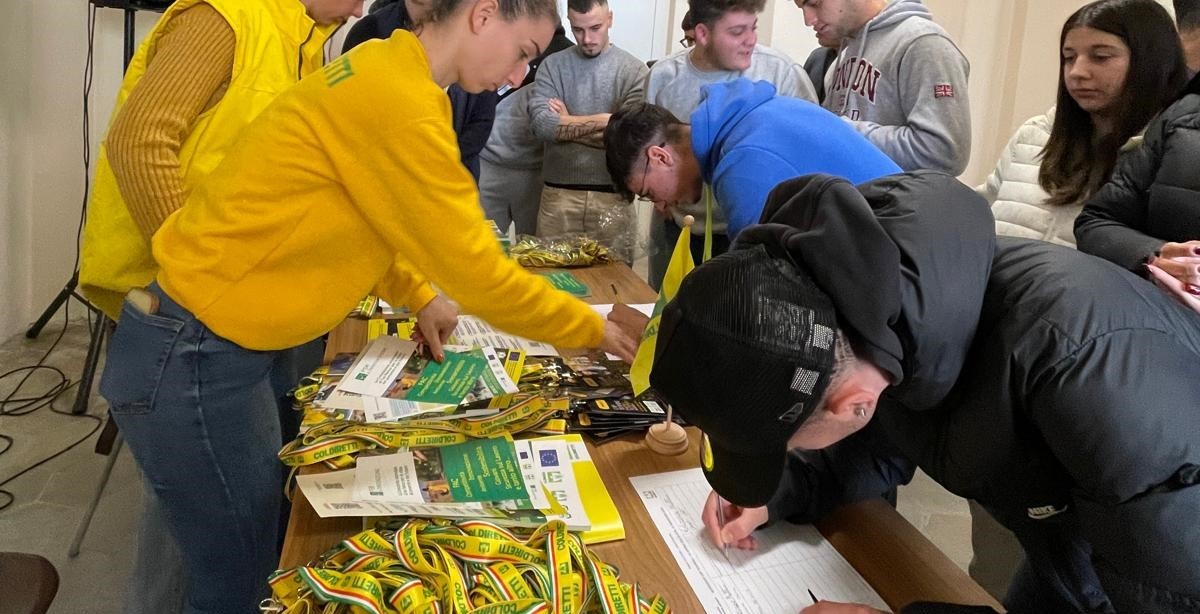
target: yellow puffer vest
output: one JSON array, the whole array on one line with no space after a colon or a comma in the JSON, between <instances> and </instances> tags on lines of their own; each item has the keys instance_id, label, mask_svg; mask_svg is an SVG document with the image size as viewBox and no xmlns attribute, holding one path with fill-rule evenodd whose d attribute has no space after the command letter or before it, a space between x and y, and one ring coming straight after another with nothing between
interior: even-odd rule
<instances>
[{"instance_id":1,"label":"yellow puffer vest","mask_svg":"<svg viewBox=\"0 0 1200 614\"><path fill-rule=\"evenodd\" d=\"M299 0L179 0L170 7L139 48L128 67L113 113L114 118L144 73L166 22L176 13L203 1L213 7L224 17L236 35L236 50L230 84L220 101L198 118L181 147L180 161L185 199L219 163L244 129L280 92L297 82L299 77L321 68L323 46L335 27L315 25ZM120 312L122 298L132 288L146 286L155 278L158 268L152 257L150 246L129 214L108 161L105 144L101 143L96 173L89 202L81 256L80 286L87 297L114 320Z\"/></svg>"}]
</instances>

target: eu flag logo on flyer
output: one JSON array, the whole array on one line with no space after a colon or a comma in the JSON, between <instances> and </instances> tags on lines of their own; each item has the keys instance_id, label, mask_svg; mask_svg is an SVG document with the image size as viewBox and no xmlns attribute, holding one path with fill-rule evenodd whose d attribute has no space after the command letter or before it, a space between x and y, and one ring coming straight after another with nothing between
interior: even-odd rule
<instances>
[{"instance_id":1,"label":"eu flag logo on flyer","mask_svg":"<svg viewBox=\"0 0 1200 614\"><path fill-rule=\"evenodd\" d=\"M333 61L324 67L323 72L327 86L331 88L354 75L351 63L347 57L344 56Z\"/></svg>"},{"instance_id":2,"label":"eu flag logo on flyer","mask_svg":"<svg viewBox=\"0 0 1200 614\"><path fill-rule=\"evenodd\" d=\"M559 466L559 461L556 450L550 449L545 449L539 451L539 458L541 466L548 467L554 467Z\"/></svg>"}]
</instances>

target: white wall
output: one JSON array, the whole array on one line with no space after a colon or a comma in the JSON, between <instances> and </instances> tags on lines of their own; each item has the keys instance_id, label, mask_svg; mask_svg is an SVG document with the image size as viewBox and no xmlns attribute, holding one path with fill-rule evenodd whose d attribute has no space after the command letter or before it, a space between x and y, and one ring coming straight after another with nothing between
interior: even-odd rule
<instances>
[{"instance_id":1,"label":"white wall","mask_svg":"<svg viewBox=\"0 0 1200 614\"><path fill-rule=\"evenodd\" d=\"M613 27L610 32L611 39L614 44L644 61L650 60L661 56L663 51L668 45L668 22L671 10L671 0L607 0L614 15ZM558 0L559 10L563 23L570 37L570 26L567 20L567 0Z\"/></svg>"},{"instance_id":2,"label":"white wall","mask_svg":"<svg viewBox=\"0 0 1200 614\"><path fill-rule=\"evenodd\" d=\"M25 200L28 189L26 158L20 154L24 149L24 140L17 141L18 128L24 121L30 104L28 71L21 61L23 51L29 47L29 13L20 12L8 15L0 23L0 74L5 74L10 86L0 89L0 230L0 277L0 336L7 336L17 325L17 315L28 311L31 277L27 268L30 252L28 243L31 227L30 210L26 207L17 207L16 202Z\"/></svg>"},{"instance_id":3,"label":"white wall","mask_svg":"<svg viewBox=\"0 0 1200 614\"><path fill-rule=\"evenodd\" d=\"M0 12L4 17L0 32L0 62L6 82L0 93L0 265L0 337L21 329L38 315L69 279L76 254L75 236L82 203L85 180L82 165L82 100L88 3L83 0L44 2L33 0L0 0ZM122 72L122 12L110 9L100 9L97 21L90 138L93 154L106 125ZM152 14L140 14L137 33L143 37L157 16ZM75 305L72 314L80 315L83 311Z\"/></svg>"}]
</instances>

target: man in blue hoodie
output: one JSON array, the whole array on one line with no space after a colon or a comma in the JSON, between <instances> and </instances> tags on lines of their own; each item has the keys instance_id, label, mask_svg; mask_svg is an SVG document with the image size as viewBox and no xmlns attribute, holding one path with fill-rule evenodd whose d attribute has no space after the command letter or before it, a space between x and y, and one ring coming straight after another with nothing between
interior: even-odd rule
<instances>
[{"instance_id":1,"label":"man in blue hoodie","mask_svg":"<svg viewBox=\"0 0 1200 614\"><path fill-rule=\"evenodd\" d=\"M728 233L731 240L745 227L758 222L768 193L784 180L814 173L827 173L857 184L901 171L899 167L847 123L816 104L793 97L779 96L771 84L740 79L702 87L702 101L685 124L664 108L651 104L634 105L613 115L604 134L607 166L615 186L629 197L635 195L653 202L661 210L699 200L704 182L712 187L714 198L728 220Z\"/></svg>"}]
</instances>

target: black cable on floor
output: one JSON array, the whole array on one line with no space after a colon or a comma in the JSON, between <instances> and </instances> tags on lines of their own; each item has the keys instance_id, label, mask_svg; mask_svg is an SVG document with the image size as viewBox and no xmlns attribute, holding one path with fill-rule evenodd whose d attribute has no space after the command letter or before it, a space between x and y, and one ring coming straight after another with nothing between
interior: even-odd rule
<instances>
[{"instance_id":1,"label":"black cable on floor","mask_svg":"<svg viewBox=\"0 0 1200 614\"><path fill-rule=\"evenodd\" d=\"M70 417L91 420L94 424L87 434L55 453L35 463L0 481L0 511L9 508L15 501L15 495L2 487L14 480L71 450L92 437L101 427L103 422L100 418L88 414L78 415L55 409L51 404L65 392L76 386L78 382L72 382L60 369L43 364L60 343L69 325L69 301L64 306L63 326L51 345L35 365L13 369L0 375L0 381L23 374L22 378L17 384L0 402L0 417L14 417L27 416L44 407L49 407L52 412ZM48 371L57 376L58 380L43 391L22 396L17 396L25 386L32 374L40 371ZM0 442L6 445L0 450L1 456L10 450L14 442L11 436L0 434ZM93 325L89 317L89 327L95 335L94 327L102 326L103 322L99 318Z\"/></svg>"},{"instance_id":2,"label":"black cable on floor","mask_svg":"<svg viewBox=\"0 0 1200 614\"><path fill-rule=\"evenodd\" d=\"M101 428L103 421L98 417L86 414L80 415L54 409L53 402L66 391L78 385L78 381L72 382L61 369L43 364L60 343L69 325L70 299L64 302L63 326L54 341L35 365L16 368L0 375L0 381L23 374L19 382L0 402L0 417L17 417L29 415L44 407L48 407L54 413L75 418L84 418L94 422L93 428L84 436L61 450L35 463L0 481L0 512L15 503L15 495L2 487L32 470L64 454L90 438ZM86 209L89 192L88 177L91 161L89 104L94 62L94 39L97 7L88 2L87 45L84 75L83 106L83 123L84 196L76 236L76 246L80 240L86 215ZM24 396L17 396L33 374L38 372L49 372L57 376L57 381L42 392ZM104 326L103 318L92 318L89 312L88 323L90 335L101 334L99 327ZM0 433L0 456L9 451L15 442L11 436ZM80 255L77 248L73 270L78 270Z\"/></svg>"}]
</instances>

